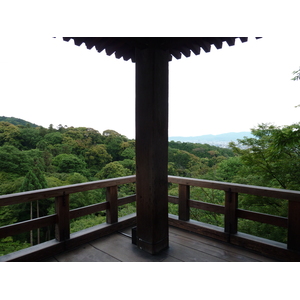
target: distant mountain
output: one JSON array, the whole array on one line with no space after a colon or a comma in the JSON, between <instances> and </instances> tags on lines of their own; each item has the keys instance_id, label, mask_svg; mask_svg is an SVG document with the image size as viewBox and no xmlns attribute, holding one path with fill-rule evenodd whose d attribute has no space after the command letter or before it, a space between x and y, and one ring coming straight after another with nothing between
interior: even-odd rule
<instances>
[{"instance_id":1,"label":"distant mountain","mask_svg":"<svg viewBox=\"0 0 300 300\"><path fill-rule=\"evenodd\" d=\"M1 116L0 119L0 121L3 121L8 122L14 125L18 125L27 126L28 123L31 127L39 127L39 125L26 121L25 120L13 117L9 117Z\"/></svg>"},{"instance_id":2,"label":"distant mountain","mask_svg":"<svg viewBox=\"0 0 300 300\"><path fill-rule=\"evenodd\" d=\"M251 132L231 132L229 133L225 133L216 135L208 134L210 135L192 136L188 137L176 136L169 137L169 141L175 141L186 142L195 143L208 144L217 146L222 147L227 147L228 143L232 141L236 141L238 139L242 139L246 136L247 137L252 137L252 136Z\"/></svg>"}]
</instances>

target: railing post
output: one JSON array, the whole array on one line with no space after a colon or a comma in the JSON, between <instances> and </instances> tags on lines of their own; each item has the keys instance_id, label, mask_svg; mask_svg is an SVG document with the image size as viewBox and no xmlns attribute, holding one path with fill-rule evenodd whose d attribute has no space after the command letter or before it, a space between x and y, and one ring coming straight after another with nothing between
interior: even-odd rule
<instances>
[{"instance_id":1,"label":"railing post","mask_svg":"<svg viewBox=\"0 0 300 300\"><path fill-rule=\"evenodd\" d=\"M225 191L225 232L230 234L234 234L237 233L237 225L238 221L237 217L238 197L238 193L232 192L231 193L231 189L227 190L229 191Z\"/></svg>"},{"instance_id":2,"label":"railing post","mask_svg":"<svg viewBox=\"0 0 300 300\"><path fill-rule=\"evenodd\" d=\"M118 187L116 186L106 187L106 200L109 204L109 208L106 211L106 221L109 225L110 224L118 222L118 207L117 203L118 195Z\"/></svg>"},{"instance_id":3,"label":"railing post","mask_svg":"<svg viewBox=\"0 0 300 300\"><path fill-rule=\"evenodd\" d=\"M299 218L300 210L300 203L299 201L295 201L289 200L288 209L288 236L287 247L289 250L300 251L300 216Z\"/></svg>"},{"instance_id":4,"label":"railing post","mask_svg":"<svg viewBox=\"0 0 300 300\"><path fill-rule=\"evenodd\" d=\"M70 228L69 207L69 195L64 193L62 196L59 196L55 198L55 205L56 211L58 218L58 220L55 227L55 237L58 241L62 241L66 240L70 238Z\"/></svg>"},{"instance_id":5,"label":"railing post","mask_svg":"<svg viewBox=\"0 0 300 300\"><path fill-rule=\"evenodd\" d=\"M179 220L188 221L190 218L190 208L189 204L190 192L190 186L181 184L179 184Z\"/></svg>"}]
</instances>

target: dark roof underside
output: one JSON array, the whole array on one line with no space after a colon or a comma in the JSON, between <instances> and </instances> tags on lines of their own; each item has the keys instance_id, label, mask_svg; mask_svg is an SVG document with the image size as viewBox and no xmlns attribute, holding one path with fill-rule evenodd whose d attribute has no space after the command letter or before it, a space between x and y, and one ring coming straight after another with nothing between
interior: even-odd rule
<instances>
[{"instance_id":1,"label":"dark roof underside","mask_svg":"<svg viewBox=\"0 0 300 300\"><path fill-rule=\"evenodd\" d=\"M210 52L212 44L218 49L221 49L224 41L230 46L234 45L236 39L240 39L243 43L249 39L246 37L173 37L159 38L153 37L81 37L64 37L63 40L66 41L74 40L75 45L79 46L84 43L88 49L95 47L98 52L105 50L107 55L112 55L114 52L117 59L122 58L126 61L130 59L135 63L135 48L145 49L149 47L158 48L170 51L170 61L173 55L176 59L180 59L182 55L189 57L192 51L195 55L199 55L202 48L206 52Z\"/></svg>"}]
</instances>

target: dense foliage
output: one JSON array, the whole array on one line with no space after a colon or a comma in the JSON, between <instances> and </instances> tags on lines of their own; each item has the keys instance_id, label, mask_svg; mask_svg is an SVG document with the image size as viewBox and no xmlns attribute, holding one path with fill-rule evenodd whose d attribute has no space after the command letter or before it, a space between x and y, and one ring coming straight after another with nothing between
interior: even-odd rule
<instances>
[{"instance_id":1,"label":"dense foliage","mask_svg":"<svg viewBox=\"0 0 300 300\"><path fill-rule=\"evenodd\" d=\"M181 172L181 176L188 176L196 178L229 182L286 189L300 190L300 123L280 127L270 124L261 124L251 130L253 137L250 138L246 137L235 142L230 143L230 149L225 149L230 152L221 152L221 149L218 150L220 155L214 157L214 150L207 151L201 161L207 164L193 164L196 168L191 167L187 169L191 173ZM239 208L258 212L287 217L287 201L284 200L240 194L239 197ZM287 241L287 233L286 229L247 220L239 219L238 230L247 233L266 238L286 243ZM224 205L224 192L201 188L191 187L191 198L197 200ZM191 218L219 226L224 226L224 216L194 209L191 209ZM170 187L169 193L173 195L178 195L177 187ZM189 150L194 154L197 152L192 144ZM170 203L170 208L174 214L176 211L175 206Z\"/></svg>"},{"instance_id":2,"label":"dense foliage","mask_svg":"<svg viewBox=\"0 0 300 300\"><path fill-rule=\"evenodd\" d=\"M7 118L0 122L0 195L36 189L53 187L109 178L119 177L135 174L135 141L128 138L112 130L106 130L102 134L92 128L59 126L54 129L52 124L47 128L35 126L28 122ZM252 130L253 137L240 140L236 143L231 143L230 148L221 148L205 144L169 142L169 159L168 170L171 175L239 183L300 190L299 134L300 124L280 128L265 123ZM0 226L6 225L54 213L54 199L47 199L42 201L10 206L0 207ZM0 255L39 243L53 238L54 228L44 228L31 232L0 240ZM287 205L286 201L240 195L239 204L241 208L283 216L287 215ZM286 242L286 231L282 229L243 220L239 220L239 231L245 232L279 241ZM70 209L105 201L105 190L94 190L70 195ZM224 192L197 188L191 188L191 199L224 205ZM71 233L100 223L105 222L105 212L72 220ZM191 218L223 227L223 216L198 210L191 209ZM134 193L134 184L119 187L119 197ZM123 215L135 210L135 203L120 208L119 215ZM178 186L169 184L169 194L178 195ZM177 213L177 205L170 204L170 213Z\"/></svg>"},{"instance_id":3,"label":"dense foliage","mask_svg":"<svg viewBox=\"0 0 300 300\"><path fill-rule=\"evenodd\" d=\"M8 122L15 125L27 126L34 127L39 127L38 125L24 120L22 119L17 118L13 117L10 117L0 116L0 122L3 121Z\"/></svg>"}]
</instances>

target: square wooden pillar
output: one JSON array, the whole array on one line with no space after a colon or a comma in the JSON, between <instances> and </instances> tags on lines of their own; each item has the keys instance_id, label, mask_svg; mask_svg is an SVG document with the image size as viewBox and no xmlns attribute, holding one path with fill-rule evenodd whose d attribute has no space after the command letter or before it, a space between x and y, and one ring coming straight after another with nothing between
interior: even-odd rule
<instances>
[{"instance_id":1,"label":"square wooden pillar","mask_svg":"<svg viewBox=\"0 0 300 300\"><path fill-rule=\"evenodd\" d=\"M168 153L168 63L169 55L168 51L152 48L145 49L136 49L136 183L137 205L137 223L136 238L137 246L149 253L155 254L167 248L169 243L168 232Z\"/></svg>"}]
</instances>

